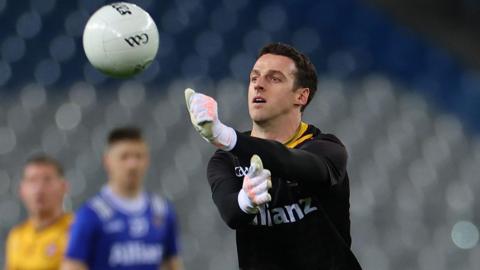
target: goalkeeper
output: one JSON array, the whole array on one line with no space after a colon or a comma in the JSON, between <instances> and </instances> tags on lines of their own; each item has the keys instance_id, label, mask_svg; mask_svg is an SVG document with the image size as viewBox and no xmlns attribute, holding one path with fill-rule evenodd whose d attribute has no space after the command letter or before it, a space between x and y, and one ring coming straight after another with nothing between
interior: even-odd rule
<instances>
[{"instance_id":1,"label":"goalkeeper","mask_svg":"<svg viewBox=\"0 0 480 270\"><path fill-rule=\"evenodd\" d=\"M240 269L251 270L300 269L304 270L343 269L353 270L361 268L350 249L351 243L349 209L349 178L346 170L347 154L344 145L334 135L322 133L319 129L302 121L302 113L315 94L317 83L317 76L314 66L307 57L289 45L275 43L268 45L261 50L251 72L248 90L248 106L253 129L246 133L240 133L220 122L218 118L216 101L212 98L189 89L185 91L186 102L193 125L202 137L218 148L208 164L207 174L214 202L227 225L236 230L237 248Z\"/></svg>"}]
</instances>

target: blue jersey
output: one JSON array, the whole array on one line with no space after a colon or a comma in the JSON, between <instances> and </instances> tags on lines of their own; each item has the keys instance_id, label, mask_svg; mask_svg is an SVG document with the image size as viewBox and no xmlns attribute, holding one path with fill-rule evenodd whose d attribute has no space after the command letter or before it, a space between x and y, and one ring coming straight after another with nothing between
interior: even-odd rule
<instances>
[{"instance_id":1,"label":"blue jersey","mask_svg":"<svg viewBox=\"0 0 480 270\"><path fill-rule=\"evenodd\" d=\"M128 211L117 204L106 186L95 196L88 201L77 211L75 219L71 229L69 244L65 256L70 259L83 262L91 269L99 269L103 270L114 269L158 270L163 260L177 254L177 231L174 211L171 205L165 200L155 195L143 193L144 202L140 208L133 211Z\"/></svg>"}]
</instances>

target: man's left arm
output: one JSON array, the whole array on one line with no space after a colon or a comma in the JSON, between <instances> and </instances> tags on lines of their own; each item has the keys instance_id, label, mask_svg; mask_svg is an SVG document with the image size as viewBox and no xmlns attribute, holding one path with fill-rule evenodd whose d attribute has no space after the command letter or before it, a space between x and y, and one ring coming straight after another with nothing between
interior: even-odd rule
<instances>
[{"instance_id":1,"label":"man's left arm","mask_svg":"<svg viewBox=\"0 0 480 270\"><path fill-rule=\"evenodd\" d=\"M166 224L168 231L167 240L166 238L164 253L164 259L160 269L164 270L179 270L183 269L181 260L178 254L178 227L177 220L173 206L169 202L168 207L168 212L166 218Z\"/></svg>"},{"instance_id":2,"label":"man's left arm","mask_svg":"<svg viewBox=\"0 0 480 270\"><path fill-rule=\"evenodd\" d=\"M14 235L13 228L9 233L7 237L7 239L5 247L5 260L4 269L13 269L14 267L12 264L13 258L15 254L13 253L18 252L14 247L15 236Z\"/></svg>"}]
</instances>

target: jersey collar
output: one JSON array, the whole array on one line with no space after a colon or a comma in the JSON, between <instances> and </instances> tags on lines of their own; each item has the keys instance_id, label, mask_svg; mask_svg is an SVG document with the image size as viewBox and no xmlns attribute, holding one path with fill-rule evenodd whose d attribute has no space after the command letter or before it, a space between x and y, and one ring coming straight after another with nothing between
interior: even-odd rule
<instances>
[{"instance_id":1,"label":"jersey collar","mask_svg":"<svg viewBox=\"0 0 480 270\"><path fill-rule=\"evenodd\" d=\"M145 211L147 204L147 196L143 190L136 198L130 199L123 198L114 193L112 189L108 185L104 185L101 190L102 197L108 201L114 208L124 213L129 214L137 214L142 213Z\"/></svg>"},{"instance_id":2,"label":"jersey collar","mask_svg":"<svg viewBox=\"0 0 480 270\"><path fill-rule=\"evenodd\" d=\"M286 142L283 144L285 145L289 148L293 148L295 147L306 140L312 138L313 136L313 134L305 134L305 133L307 130L309 125L306 123L302 121L299 126L297 130L293 136Z\"/></svg>"}]
</instances>

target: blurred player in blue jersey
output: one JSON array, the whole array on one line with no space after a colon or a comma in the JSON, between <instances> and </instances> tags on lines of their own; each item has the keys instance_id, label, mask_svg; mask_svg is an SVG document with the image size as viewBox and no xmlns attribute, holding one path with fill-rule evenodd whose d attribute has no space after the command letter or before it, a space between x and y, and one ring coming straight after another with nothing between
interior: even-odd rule
<instances>
[{"instance_id":1,"label":"blurred player in blue jersey","mask_svg":"<svg viewBox=\"0 0 480 270\"><path fill-rule=\"evenodd\" d=\"M72 227L68 246L62 268L63 270L98 269L104 270L115 269L126 269L147 270L154 269L177 270L182 268L177 252L177 227L174 212L170 203L158 196L143 191L143 180L149 164L149 158L148 147L142 136L141 131L136 128L127 127L113 130L108 137L108 143L104 156L104 163L108 176L108 181L98 194L89 200L78 210Z\"/></svg>"}]
</instances>

